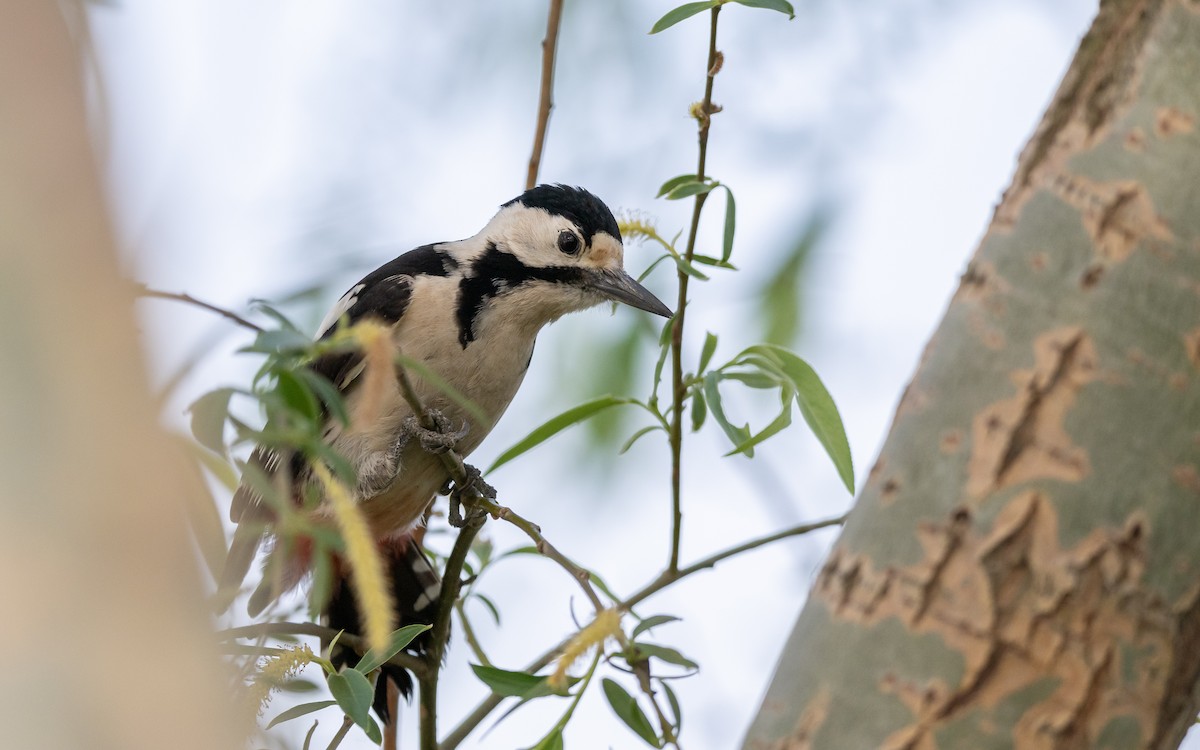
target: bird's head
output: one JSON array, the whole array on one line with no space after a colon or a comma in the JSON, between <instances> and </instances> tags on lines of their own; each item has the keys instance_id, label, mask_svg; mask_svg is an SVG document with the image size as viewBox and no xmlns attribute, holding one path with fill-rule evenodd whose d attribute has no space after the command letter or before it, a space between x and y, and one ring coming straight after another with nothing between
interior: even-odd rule
<instances>
[{"instance_id":1,"label":"bird's head","mask_svg":"<svg viewBox=\"0 0 1200 750\"><path fill-rule=\"evenodd\" d=\"M668 318L673 312L624 270L622 237L613 213L600 199L583 189L560 185L539 185L505 204L479 236L485 240L481 254L473 260L470 276L493 283L493 294L501 294L528 311L531 318L541 317L547 322L569 312L584 309L608 301L620 302Z\"/></svg>"}]
</instances>

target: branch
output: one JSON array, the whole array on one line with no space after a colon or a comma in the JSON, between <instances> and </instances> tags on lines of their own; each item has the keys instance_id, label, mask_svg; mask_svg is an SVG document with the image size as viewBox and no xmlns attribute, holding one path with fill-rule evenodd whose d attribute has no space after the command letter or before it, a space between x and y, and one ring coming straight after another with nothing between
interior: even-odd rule
<instances>
[{"instance_id":1,"label":"branch","mask_svg":"<svg viewBox=\"0 0 1200 750\"><path fill-rule=\"evenodd\" d=\"M534 541L538 552L556 562L575 579L598 613L605 608L590 582L591 572L579 566L567 557L542 536L538 525L524 518L509 508L483 499L479 504L495 518L506 521L520 529Z\"/></svg>"},{"instance_id":2,"label":"branch","mask_svg":"<svg viewBox=\"0 0 1200 750\"><path fill-rule=\"evenodd\" d=\"M785 530L749 541L702 559L686 567L673 572L667 571L616 605L624 612L658 592L695 573L712 567L729 558L774 542L843 523L846 515L795 526ZM439 746L439 750L454 750L505 698L494 693L484 700L448 734ZM574 636L570 636L543 654L525 667L525 672L534 673L548 665Z\"/></svg>"},{"instance_id":3,"label":"branch","mask_svg":"<svg viewBox=\"0 0 1200 750\"><path fill-rule=\"evenodd\" d=\"M682 349L683 331L687 303L688 275L680 268L678 272L678 297L671 338L672 378L672 422L670 434L670 444L672 459L672 473L671 478L673 515L671 549L667 573L675 573L678 568L682 520L681 497L681 473L683 426L683 403L687 389L683 381ZM715 5L711 11L710 38L705 83L705 94L698 113L698 146L697 181L703 181L705 174L707 146L711 115L715 110L712 104L712 94L714 78L719 68L717 64L718 53L716 49L717 23L721 5ZM693 260L700 216L708 193L698 193L695 198L685 256L689 263Z\"/></svg>"},{"instance_id":4,"label":"branch","mask_svg":"<svg viewBox=\"0 0 1200 750\"><path fill-rule=\"evenodd\" d=\"M277 635L306 635L331 640L342 632L337 644L348 646L360 655L364 654L368 649L365 639L357 635L343 632L312 623L271 622L231 628L217 632L217 637L223 641L267 637ZM426 665L423 659L401 651L388 660L387 664L408 670L418 677L426 671Z\"/></svg>"},{"instance_id":5,"label":"branch","mask_svg":"<svg viewBox=\"0 0 1200 750\"><path fill-rule=\"evenodd\" d=\"M558 34L563 4L563 0L550 0L546 35L542 43L543 53L538 114L533 146L527 173L526 190L533 188L536 184L542 154L544 147L550 112L553 106L552 99L553 78Z\"/></svg>"},{"instance_id":6,"label":"branch","mask_svg":"<svg viewBox=\"0 0 1200 750\"><path fill-rule=\"evenodd\" d=\"M174 293L153 289L144 284L139 284L137 293L141 296L178 301L210 311L228 319L241 326L256 332L263 332L263 328L228 310L198 299L186 293Z\"/></svg>"}]
</instances>

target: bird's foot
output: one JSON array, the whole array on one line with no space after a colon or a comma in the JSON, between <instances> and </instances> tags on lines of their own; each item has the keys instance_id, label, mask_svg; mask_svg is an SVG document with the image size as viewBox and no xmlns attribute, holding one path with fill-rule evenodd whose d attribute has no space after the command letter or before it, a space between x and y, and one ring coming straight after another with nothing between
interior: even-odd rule
<instances>
[{"instance_id":1,"label":"bird's foot","mask_svg":"<svg viewBox=\"0 0 1200 750\"><path fill-rule=\"evenodd\" d=\"M463 501L464 495L480 496L489 500L495 500L498 491L484 480L479 469L468 464L463 464L467 475L466 480L462 486L456 485L450 490L448 521L452 527L461 528L469 522L481 517L486 514L485 510L477 505L471 505L465 520L462 514Z\"/></svg>"},{"instance_id":2,"label":"bird's foot","mask_svg":"<svg viewBox=\"0 0 1200 750\"><path fill-rule=\"evenodd\" d=\"M404 429L406 433L417 437L423 449L430 453L444 453L454 448L461 439L466 436L469 431L469 425L465 420L459 429L454 429L451 420L435 410L429 410L427 413L434 425L433 429L426 429L415 416L409 416L404 421Z\"/></svg>"}]
</instances>

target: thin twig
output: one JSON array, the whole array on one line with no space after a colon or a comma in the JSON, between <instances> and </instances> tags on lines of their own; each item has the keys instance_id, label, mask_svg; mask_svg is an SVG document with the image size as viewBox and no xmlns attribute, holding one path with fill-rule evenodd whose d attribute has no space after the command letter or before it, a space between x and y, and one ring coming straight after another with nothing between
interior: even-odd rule
<instances>
[{"instance_id":1,"label":"thin twig","mask_svg":"<svg viewBox=\"0 0 1200 750\"><path fill-rule=\"evenodd\" d=\"M330 743L327 747L327 750L336 750L348 733L354 722L347 714L344 718L342 725L332 739Z\"/></svg>"},{"instance_id":2,"label":"thin twig","mask_svg":"<svg viewBox=\"0 0 1200 750\"><path fill-rule=\"evenodd\" d=\"M536 184L548 126L549 115L553 107L552 97L557 41L563 4L563 0L550 0L546 35L542 43L543 51L540 90L537 121L533 145L527 173L526 190L533 188Z\"/></svg>"},{"instance_id":3,"label":"thin twig","mask_svg":"<svg viewBox=\"0 0 1200 750\"><path fill-rule=\"evenodd\" d=\"M681 496L681 475L683 424L683 404L687 390L684 380L682 357L683 330L685 319L689 276L680 268L678 272L678 297L671 338L672 380L672 422L670 436L672 463L671 483L673 512L671 550L667 572L672 573L678 570L682 519ZM698 158L696 180L703 181L705 177L707 141L713 111L712 94L717 58L716 42L718 18L721 6L712 7L708 58L706 67L705 92L698 116ZM695 198L685 255L689 264L693 260L700 216L708 193L698 193Z\"/></svg>"},{"instance_id":4,"label":"thin twig","mask_svg":"<svg viewBox=\"0 0 1200 750\"><path fill-rule=\"evenodd\" d=\"M216 633L218 639L224 641L267 637L278 635L305 635L331 640L341 632L338 644L352 649L361 655L369 649L365 639L357 635L344 632L312 623L270 622L226 629ZM401 652L393 656L387 663L410 671L419 676L427 669L425 663L421 658Z\"/></svg>"},{"instance_id":5,"label":"thin twig","mask_svg":"<svg viewBox=\"0 0 1200 750\"><path fill-rule=\"evenodd\" d=\"M508 508L483 499L479 504L496 518L510 523L520 529L534 542L538 552L556 562L575 579L597 612L602 611L605 607L591 584L591 575L589 571L576 564L562 553L542 535L538 525L526 519Z\"/></svg>"},{"instance_id":6,"label":"thin twig","mask_svg":"<svg viewBox=\"0 0 1200 750\"><path fill-rule=\"evenodd\" d=\"M621 609L626 611L663 589L702 570L708 569L729 558L774 542L843 523L846 518L842 516L799 525L735 546L702 559L686 567L677 569L674 573L665 572L657 578L636 591L617 605ZM503 701L504 697L493 693L484 700L448 734L439 746L439 750L455 750L470 733ZM547 651L525 667L525 672L534 673L551 663L573 637L572 635Z\"/></svg>"},{"instance_id":7,"label":"thin twig","mask_svg":"<svg viewBox=\"0 0 1200 750\"><path fill-rule=\"evenodd\" d=\"M230 320L241 326L256 332L263 332L263 328L228 310L196 298L186 293L174 293L153 289L143 284L139 284L138 295L146 297L178 301L204 309L217 314Z\"/></svg>"},{"instance_id":8,"label":"thin twig","mask_svg":"<svg viewBox=\"0 0 1200 750\"><path fill-rule=\"evenodd\" d=\"M476 658L482 666L492 666L491 662L484 651L471 624L466 614L462 600L455 603L455 608L458 613L464 636L468 644Z\"/></svg>"}]
</instances>

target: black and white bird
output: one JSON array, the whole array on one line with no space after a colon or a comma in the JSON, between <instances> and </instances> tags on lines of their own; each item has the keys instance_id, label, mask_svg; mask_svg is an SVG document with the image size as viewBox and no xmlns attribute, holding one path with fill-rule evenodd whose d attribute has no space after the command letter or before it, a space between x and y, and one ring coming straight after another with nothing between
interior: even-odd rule
<instances>
[{"instance_id":1,"label":"black and white bird","mask_svg":"<svg viewBox=\"0 0 1200 750\"><path fill-rule=\"evenodd\" d=\"M668 318L672 311L624 270L622 237L613 214L601 200L585 190L561 185L541 185L506 203L477 235L463 240L422 246L398 257L364 277L339 300L322 323L316 338L328 337L340 326L371 318L387 326L398 350L431 370L478 406L489 420L479 420L433 385L413 379L420 401L449 425L466 425L453 448L464 457L479 445L511 402L529 367L538 331L565 314L614 300ZM412 409L392 382L370 424L346 426L330 417L324 429L325 440L357 470L356 498L390 564L400 622L424 621L441 591L439 580L411 535L449 477L439 457L428 452L416 435ZM223 591L234 591L242 585L262 538L271 536L272 513L245 480L234 496L230 517L239 524L219 585ZM312 563L303 545L276 545L272 552L287 557L270 563L275 573L251 598L249 610L256 615L276 597L299 584ZM361 394L362 354L346 353L323 356L309 366L339 389L351 414ZM249 462L272 478L285 471L292 487L311 483L302 460L284 460L260 446ZM335 592L326 612L331 627L360 633L353 600L343 584ZM394 675L406 688L407 675Z\"/></svg>"}]
</instances>

